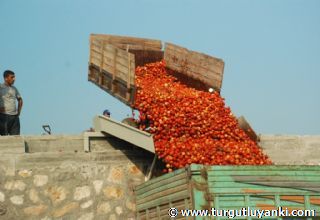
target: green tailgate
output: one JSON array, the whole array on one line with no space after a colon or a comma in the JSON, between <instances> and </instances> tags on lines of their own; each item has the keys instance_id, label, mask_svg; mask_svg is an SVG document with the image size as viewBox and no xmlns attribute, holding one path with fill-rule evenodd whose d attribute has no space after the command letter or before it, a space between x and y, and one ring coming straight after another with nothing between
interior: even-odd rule
<instances>
[{"instance_id":1,"label":"green tailgate","mask_svg":"<svg viewBox=\"0 0 320 220\"><path fill-rule=\"evenodd\" d=\"M243 208L250 207L250 209L267 210L273 210L281 207L285 210L291 211L296 209L301 210L311 209L317 211L316 215L320 216L320 166L213 166L191 165L191 172L194 173L205 168L206 174L204 178L207 182L207 187L205 196L201 196L205 193L200 190L194 189L193 194L197 201L195 203L200 205L196 206L195 209L206 209L210 210L214 208L217 210L240 210ZM236 217L233 219L256 219L258 218ZM265 217L262 219L280 219L282 218ZM215 219L231 219L227 217L218 217ZM198 181L199 176L195 176L192 180ZM211 219L208 217L198 217L198 219Z\"/></svg>"}]
</instances>

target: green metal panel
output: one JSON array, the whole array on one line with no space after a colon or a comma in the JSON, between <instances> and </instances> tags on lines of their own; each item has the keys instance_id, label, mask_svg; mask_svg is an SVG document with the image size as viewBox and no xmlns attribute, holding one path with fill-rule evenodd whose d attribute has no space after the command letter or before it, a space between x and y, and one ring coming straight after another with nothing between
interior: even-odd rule
<instances>
[{"instance_id":1,"label":"green metal panel","mask_svg":"<svg viewBox=\"0 0 320 220\"><path fill-rule=\"evenodd\" d=\"M206 199L206 194L208 193L208 189L207 178L205 167L201 167L203 168L199 170L191 170L192 197L193 207L192 209L201 210L210 209L210 207L208 207L208 202ZM195 216L195 220L203 219L204 220L211 219L208 217L201 217L197 216L196 218Z\"/></svg>"},{"instance_id":2,"label":"green metal panel","mask_svg":"<svg viewBox=\"0 0 320 220\"><path fill-rule=\"evenodd\" d=\"M211 166L197 165L193 164L187 168L181 169L144 183L136 188L138 214L143 217L137 219L145 219L147 211L150 219L170 219L166 211L172 206L179 209L206 210L213 208L224 210L239 210L249 206L251 210L274 209L280 206L290 210L295 209L308 209L315 210L320 217L320 166ZM185 217L180 219L214 219L211 217ZM259 219L256 217L236 217L233 219ZM230 218L221 216L214 218L221 220ZM275 217L265 217L262 219L283 219Z\"/></svg>"},{"instance_id":3,"label":"green metal panel","mask_svg":"<svg viewBox=\"0 0 320 220\"><path fill-rule=\"evenodd\" d=\"M207 167L209 197L207 195L208 201L212 207L223 209L240 209L245 207L249 207L253 209L276 209L280 206L290 209L316 209L319 215L320 209L320 166L213 166ZM310 203L310 197L314 198Z\"/></svg>"},{"instance_id":4,"label":"green metal panel","mask_svg":"<svg viewBox=\"0 0 320 220\"><path fill-rule=\"evenodd\" d=\"M142 184L135 187L135 190L139 190L148 187L146 186L151 186L162 181L167 181L165 180L171 179L176 176L180 174L182 174L186 175L186 169L188 168L183 168L181 169L180 169L170 173L168 173L159 177L154 178Z\"/></svg>"},{"instance_id":5,"label":"green metal panel","mask_svg":"<svg viewBox=\"0 0 320 220\"><path fill-rule=\"evenodd\" d=\"M137 211L137 219L169 219L168 212L169 208L173 207L181 209L185 208L186 206L192 208L191 201L190 202L191 197L189 185L189 178L187 168L185 169L181 169L171 173L162 176L151 180L135 188Z\"/></svg>"}]
</instances>

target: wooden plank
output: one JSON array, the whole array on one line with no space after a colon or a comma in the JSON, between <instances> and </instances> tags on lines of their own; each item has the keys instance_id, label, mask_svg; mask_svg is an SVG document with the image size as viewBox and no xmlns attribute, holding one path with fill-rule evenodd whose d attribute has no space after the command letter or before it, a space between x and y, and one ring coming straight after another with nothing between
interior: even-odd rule
<instances>
[{"instance_id":1,"label":"wooden plank","mask_svg":"<svg viewBox=\"0 0 320 220\"><path fill-rule=\"evenodd\" d=\"M116 63L123 66L124 68L129 69L128 65L128 61L129 59L134 60L134 58L130 57L132 56L125 58L118 56L116 58ZM114 60L114 55L110 53L107 53L104 58L108 65L113 64ZM130 62L132 62L131 60Z\"/></svg>"},{"instance_id":2,"label":"wooden plank","mask_svg":"<svg viewBox=\"0 0 320 220\"><path fill-rule=\"evenodd\" d=\"M168 56L173 59L172 60L173 62L177 62L181 65L186 65L189 69L196 68L202 68L209 71L214 72L221 73L221 69L222 67L220 63L210 61L208 58L202 59L202 58L199 54L195 55L191 52L188 54L179 54L176 50L175 52L173 51L168 50L168 51L169 52L165 51L166 56Z\"/></svg>"},{"instance_id":3,"label":"wooden plank","mask_svg":"<svg viewBox=\"0 0 320 220\"><path fill-rule=\"evenodd\" d=\"M217 171L272 171L276 172L283 171L305 171L316 172L320 177L320 166L297 165L271 165L261 166L249 165L235 166L231 165L221 166L210 166L198 165L192 164L190 167L192 172L199 170L201 170L205 168L208 172L212 171L216 172ZM283 172L284 175L287 172Z\"/></svg>"},{"instance_id":4,"label":"wooden plank","mask_svg":"<svg viewBox=\"0 0 320 220\"><path fill-rule=\"evenodd\" d=\"M222 74L218 72L211 70L207 69L202 66L196 65L198 64L189 63L185 66L182 68L181 69L181 64L173 62L168 62L167 65L169 68L174 70L185 74L189 76L194 78L195 77L205 80L207 80L207 83L213 86L215 84L221 84L222 76ZM208 81L209 80L215 80L213 81Z\"/></svg>"},{"instance_id":5,"label":"wooden plank","mask_svg":"<svg viewBox=\"0 0 320 220\"><path fill-rule=\"evenodd\" d=\"M117 58L120 57L125 59L126 61L130 56L131 60L134 56L135 55L128 52L118 48L110 44L106 44L103 49L105 52L110 53L112 54L117 53Z\"/></svg>"},{"instance_id":6,"label":"wooden plank","mask_svg":"<svg viewBox=\"0 0 320 220\"><path fill-rule=\"evenodd\" d=\"M172 61L173 60L174 62L175 57L180 56L180 59L187 59L188 64L188 68L192 69L201 68L205 70L210 72L214 72L220 74L223 67L223 63L219 62L220 61L210 59L210 57L206 57L207 55L200 56L199 54L195 54L195 51L194 53L186 54L183 52L182 51L182 55L178 52L173 50L169 48L167 52L166 50L166 56L170 57Z\"/></svg>"},{"instance_id":7,"label":"wooden plank","mask_svg":"<svg viewBox=\"0 0 320 220\"><path fill-rule=\"evenodd\" d=\"M187 182L186 178L182 175L176 175L178 176L174 176L168 179L159 180L159 181L150 185L148 185L142 188L137 189L136 192L137 196L139 197L139 196L149 192L152 191L154 192L154 189L161 189L161 187L169 185L173 183L174 184L176 184L178 181L178 184L184 183L185 185Z\"/></svg>"},{"instance_id":8,"label":"wooden plank","mask_svg":"<svg viewBox=\"0 0 320 220\"><path fill-rule=\"evenodd\" d=\"M102 41L95 40L97 41L91 41L90 44L90 48L94 49L92 50L98 50L99 52L101 47Z\"/></svg>"},{"instance_id":9,"label":"wooden plank","mask_svg":"<svg viewBox=\"0 0 320 220\"><path fill-rule=\"evenodd\" d=\"M92 52L101 53L102 52L101 48L101 44L90 44L90 49L91 47L90 51Z\"/></svg>"},{"instance_id":10,"label":"wooden plank","mask_svg":"<svg viewBox=\"0 0 320 220\"><path fill-rule=\"evenodd\" d=\"M219 91L220 91L222 84L223 73L224 67L224 62L220 59L209 56L205 54L199 53L194 51L190 51L185 48L172 44L166 43L164 55L164 59L166 63L167 67L173 70L186 75L196 80L203 82L209 86L214 88Z\"/></svg>"},{"instance_id":11,"label":"wooden plank","mask_svg":"<svg viewBox=\"0 0 320 220\"><path fill-rule=\"evenodd\" d=\"M181 200L172 201L172 206L178 209L178 210L185 209L191 209L192 205L191 206L191 202L189 198L187 199L187 204L185 204L185 199ZM158 206L160 209L160 218L158 219L168 219L168 213L169 207L170 209L169 203L168 203ZM187 218L190 219L192 218ZM185 217L184 219L186 219Z\"/></svg>"},{"instance_id":12,"label":"wooden plank","mask_svg":"<svg viewBox=\"0 0 320 220\"><path fill-rule=\"evenodd\" d=\"M112 65L113 67L114 61L116 66L118 65L122 65L122 67L127 69L128 70L124 72L128 72L129 67L128 66L128 60L131 58L124 58L117 56L115 61L114 59L114 55L113 55L109 53L103 58L105 59L105 63L109 64L107 65Z\"/></svg>"},{"instance_id":13,"label":"wooden plank","mask_svg":"<svg viewBox=\"0 0 320 220\"><path fill-rule=\"evenodd\" d=\"M92 59L92 64L97 65L95 66L99 66L99 65L101 61L101 60L94 57L90 58Z\"/></svg>"},{"instance_id":14,"label":"wooden plank","mask_svg":"<svg viewBox=\"0 0 320 220\"><path fill-rule=\"evenodd\" d=\"M283 193L290 194L288 193L296 194L300 193L300 195L303 194L310 192L310 190L302 190L289 188L273 187L267 187L263 186L259 187L251 187L254 185L247 186L247 188L244 187L246 186L240 187L229 187L229 188L216 185L217 184L210 184L209 191L209 193L216 194L221 194L225 193L226 194L238 193L255 194L259 194L257 195L264 194L268 194L266 193L275 194Z\"/></svg>"},{"instance_id":15,"label":"wooden plank","mask_svg":"<svg viewBox=\"0 0 320 220\"><path fill-rule=\"evenodd\" d=\"M130 49L136 49L149 50L147 49L156 50L161 50L162 48L162 44L160 40L149 39L143 38L131 37L125 36L109 35L95 34L91 34L90 39L90 41L100 40L105 41L112 44L117 46L117 47L125 50L127 49L127 45L129 45Z\"/></svg>"},{"instance_id":16,"label":"wooden plank","mask_svg":"<svg viewBox=\"0 0 320 220\"><path fill-rule=\"evenodd\" d=\"M237 118L238 123L240 128L247 134L249 138L255 142L258 142L259 140L259 138L255 131L254 131L250 125L247 121L244 116L239 116L241 117Z\"/></svg>"},{"instance_id":17,"label":"wooden plank","mask_svg":"<svg viewBox=\"0 0 320 220\"><path fill-rule=\"evenodd\" d=\"M100 72L99 77L90 75L91 81L95 82L99 87L108 92L120 100L129 105L131 105L133 100L134 93L132 92L135 87L134 84L134 76L135 72L134 55L128 52L118 48L101 40L93 39L90 45L90 63L100 68ZM107 72L112 75L110 79L105 78L102 72ZM123 82L124 88L119 84L115 82L116 79L119 79ZM99 80L96 79L99 78Z\"/></svg>"},{"instance_id":18,"label":"wooden plank","mask_svg":"<svg viewBox=\"0 0 320 220\"><path fill-rule=\"evenodd\" d=\"M143 38L124 36L115 35L101 34L91 34L90 39L93 40L101 40L109 42L115 44L121 44L125 45L129 44L136 45L142 44L143 45L148 45L154 47L158 47L156 48L160 49L162 48L161 41L152 39ZM127 47L123 48L126 49L126 48Z\"/></svg>"},{"instance_id":19,"label":"wooden plank","mask_svg":"<svg viewBox=\"0 0 320 220\"><path fill-rule=\"evenodd\" d=\"M159 197L155 197L145 202L141 202L140 204L137 204L137 210L141 210L146 209L150 207L155 207L155 206L169 203L171 201L179 200L187 198L189 198L189 194L188 190L182 190L184 191L179 191L175 193L174 193Z\"/></svg>"},{"instance_id":20,"label":"wooden plank","mask_svg":"<svg viewBox=\"0 0 320 220\"><path fill-rule=\"evenodd\" d=\"M291 181L298 182L319 182L319 177L317 176L254 176L250 175L246 176L230 175L232 176L216 176L212 177L211 175L210 179L211 181L220 182L240 182L247 181L245 182L254 181L264 181L283 182L293 182Z\"/></svg>"},{"instance_id":21,"label":"wooden plank","mask_svg":"<svg viewBox=\"0 0 320 220\"><path fill-rule=\"evenodd\" d=\"M164 52L163 51L151 50L137 50L129 49L129 52L134 54L135 60L135 65L138 66L142 66L148 63L152 63L161 61L162 59L163 61L163 56Z\"/></svg>"},{"instance_id":22,"label":"wooden plank","mask_svg":"<svg viewBox=\"0 0 320 220\"><path fill-rule=\"evenodd\" d=\"M101 58L102 52L103 51L98 51L94 49L92 50L91 51L91 56L98 58Z\"/></svg>"},{"instance_id":23,"label":"wooden plank","mask_svg":"<svg viewBox=\"0 0 320 220\"><path fill-rule=\"evenodd\" d=\"M100 74L101 72L102 74L104 62L104 54L105 54L103 50L103 49L105 45L103 44L105 43L101 44L101 53L102 51L101 56L101 58L99 66ZM99 84L102 84L103 79L103 75L101 74L99 76Z\"/></svg>"},{"instance_id":24,"label":"wooden plank","mask_svg":"<svg viewBox=\"0 0 320 220\"><path fill-rule=\"evenodd\" d=\"M174 70L184 71L184 73L193 78L198 79L199 79L206 82L211 81L213 81L217 83L217 85L220 81L221 83L222 77L219 73L211 71L211 72L208 70L201 67L195 66L197 65L191 66L194 64L188 64L190 65L183 70L179 70L180 66L178 63L169 63L171 69L172 68Z\"/></svg>"},{"instance_id":25,"label":"wooden plank","mask_svg":"<svg viewBox=\"0 0 320 220\"><path fill-rule=\"evenodd\" d=\"M134 55L130 53L123 51L122 50L117 48L112 45L105 45L103 51L102 49L98 50L99 49L95 48L91 51L91 56L92 58L101 59L102 54L104 54L104 61L108 63L110 66L114 66L111 64L114 62L114 58L115 59L120 63L125 66L129 69L128 64L128 60L130 60L134 61ZM116 53L116 57L115 55Z\"/></svg>"},{"instance_id":26,"label":"wooden plank","mask_svg":"<svg viewBox=\"0 0 320 220\"><path fill-rule=\"evenodd\" d=\"M211 177L218 176L223 176L227 175L240 176L242 175L245 176L253 175L260 176L303 176L316 176L320 177L319 174L319 172L308 172L308 174L306 175L306 171L300 170L287 170L286 172L280 171L274 170L276 171L270 171L260 170L262 171L257 170L255 171L245 170L243 171L235 170L233 171L225 171L221 172L217 171L212 172L208 172L208 176L213 176Z\"/></svg>"},{"instance_id":27,"label":"wooden plank","mask_svg":"<svg viewBox=\"0 0 320 220\"><path fill-rule=\"evenodd\" d=\"M130 87L131 82L131 78L130 76L132 72L131 71L131 60L129 55L128 57L128 63L127 68L128 66L127 82L127 97L125 98L129 99L130 97L129 89ZM128 53L128 50L127 51ZM156 160L156 157L155 158Z\"/></svg>"},{"instance_id":28,"label":"wooden plank","mask_svg":"<svg viewBox=\"0 0 320 220\"><path fill-rule=\"evenodd\" d=\"M165 49L166 56L169 56L173 58L180 59L181 61L182 62L188 59L187 62L192 64L195 65L200 66L203 68L211 71L220 73L224 65L224 63L221 59L215 58L205 54L187 50L186 48L181 48L181 46L179 51L179 46L169 44ZM178 56L180 56L181 57L176 57Z\"/></svg>"},{"instance_id":29,"label":"wooden plank","mask_svg":"<svg viewBox=\"0 0 320 220\"><path fill-rule=\"evenodd\" d=\"M172 179L173 177L178 179L187 178L187 171L186 173L187 168L184 168L177 170L173 172L166 174L160 177L158 177L154 179L149 180L149 181L142 184L138 186L137 185L135 189L139 194L139 190L149 186L152 188L153 186L151 185L156 184L162 184L166 182L167 181L174 181L177 179Z\"/></svg>"},{"instance_id":30,"label":"wooden plank","mask_svg":"<svg viewBox=\"0 0 320 220\"><path fill-rule=\"evenodd\" d=\"M252 201L250 197L250 203L246 205L244 200L236 200L232 201L232 200L229 201L225 200L221 200L224 198L222 197L219 198L220 203L220 207L226 208L228 209L234 207L246 207L250 206L250 208L258 207L257 206L257 204L262 203L270 205L275 205L274 202L274 196L272 199L271 196L268 200L268 198L261 198L258 200L256 200ZM301 202L297 201L298 202L292 201L293 202L287 201L280 201L282 207L283 206L289 207L292 206L296 206L304 203L303 199Z\"/></svg>"},{"instance_id":31,"label":"wooden plank","mask_svg":"<svg viewBox=\"0 0 320 220\"><path fill-rule=\"evenodd\" d=\"M130 100L126 99L126 97L122 96L122 93L128 92L126 88L125 92L122 91L122 86L124 83L122 80L116 77L115 76L115 80L112 83L113 83L118 87L118 91L116 91L112 92L110 88L112 87L107 85L107 84L111 83L112 79L111 77L104 77L104 80L108 80L106 82L102 82L102 83L97 80L98 79L100 74L101 74L98 69L99 69L97 65L91 64L90 63L89 69L89 73L88 80L92 82L102 89L104 90L115 97L116 98L128 105L130 105L134 99L134 95L135 87L133 84L131 88L130 87L131 92L130 93ZM102 74L106 74L105 70L104 69ZM107 75L111 75L110 76L112 75L108 73Z\"/></svg>"},{"instance_id":32,"label":"wooden plank","mask_svg":"<svg viewBox=\"0 0 320 220\"><path fill-rule=\"evenodd\" d=\"M319 183L310 182L312 183L304 182L271 182L273 181L267 182L212 182L214 181L210 182L210 185L214 186L218 188L259 188L263 187L270 188L276 187L281 188L285 188L300 189L305 190L314 189L319 190L320 188Z\"/></svg>"},{"instance_id":33,"label":"wooden plank","mask_svg":"<svg viewBox=\"0 0 320 220\"><path fill-rule=\"evenodd\" d=\"M127 80L131 80L128 77L129 72L130 74L129 69L128 69L122 65L117 63L117 61L115 62L115 66L108 65L107 63L104 63L103 69L106 71L115 74L113 75L118 77L127 83ZM112 65L114 65L113 63Z\"/></svg>"}]
</instances>

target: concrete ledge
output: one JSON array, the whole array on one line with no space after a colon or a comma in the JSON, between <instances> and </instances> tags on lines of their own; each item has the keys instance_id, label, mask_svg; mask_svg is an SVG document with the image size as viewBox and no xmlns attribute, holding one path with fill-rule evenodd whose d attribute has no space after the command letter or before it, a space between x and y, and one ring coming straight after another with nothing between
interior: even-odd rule
<instances>
[{"instance_id":1,"label":"concrete ledge","mask_svg":"<svg viewBox=\"0 0 320 220\"><path fill-rule=\"evenodd\" d=\"M84 150L85 152L89 152L91 151L90 146L90 139L93 138L104 138L108 135L106 134L101 133L103 132L84 132L83 135L83 142Z\"/></svg>"},{"instance_id":2,"label":"concrete ledge","mask_svg":"<svg viewBox=\"0 0 320 220\"><path fill-rule=\"evenodd\" d=\"M24 138L26 145L26 152L30 153L39 152L68 152L83 151L83 136L81 135L44 135L42 136L27 136Z\"/></svg>"},{"instance_id":3,"label":"concrete ledge","mask_svg":"<svg viewBox=\"0 0 320 220\"><path fill-rule=\"evenodd\" d=\"M25 153L25 141L23 136L0 136L0 151L2 154L7 153Z\"/></svg>"},{"instance_id":4,"label":"concrete ledge","mask_svg":"<svg viewBox=\"0 0 320 220\"><path fill-rule=\"evenodd\" d=\"M57 157L68 159L68 157L58 153L70 153L71 157L75 156L75 153L91 152L92 156L92 159L99 161L108 160L112 160L112 157L117 158L120 160L125 157L132 157L133 154L127 152L128 151L134 152L137 148L136 146L113 136L99 132L84 132L83 134L75 135L49 135L27 136L0 136L0 153L3 158L8 158L22 154L22 155L26 152L31 153L48 153L48 156L52 154L52 158ZM260 146L276 165L320 165L320 135L260 135ZM117 153L121 151L128 153L120 156ZM47 157L43 154L39 154L43 157ZM97 154L105 152L107 154ZM111 151L116 153L110 153Z\"/></svg>"}]
</instances>

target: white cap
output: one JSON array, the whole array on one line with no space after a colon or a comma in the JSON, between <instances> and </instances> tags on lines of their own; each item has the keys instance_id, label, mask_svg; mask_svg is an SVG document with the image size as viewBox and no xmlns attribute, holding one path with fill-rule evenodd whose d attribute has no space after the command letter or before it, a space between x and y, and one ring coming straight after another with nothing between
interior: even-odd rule
<instances>
[{"instance_id":1,"label":"white cap","mask_svg":"<svg viewBox=\"0 0 320 220\"><path fill-rule=\"evenodd\" d=\"M215 91L214 90L213 88L209 88L209 92L211 93Z\"/></svg>"}]
</instances>

